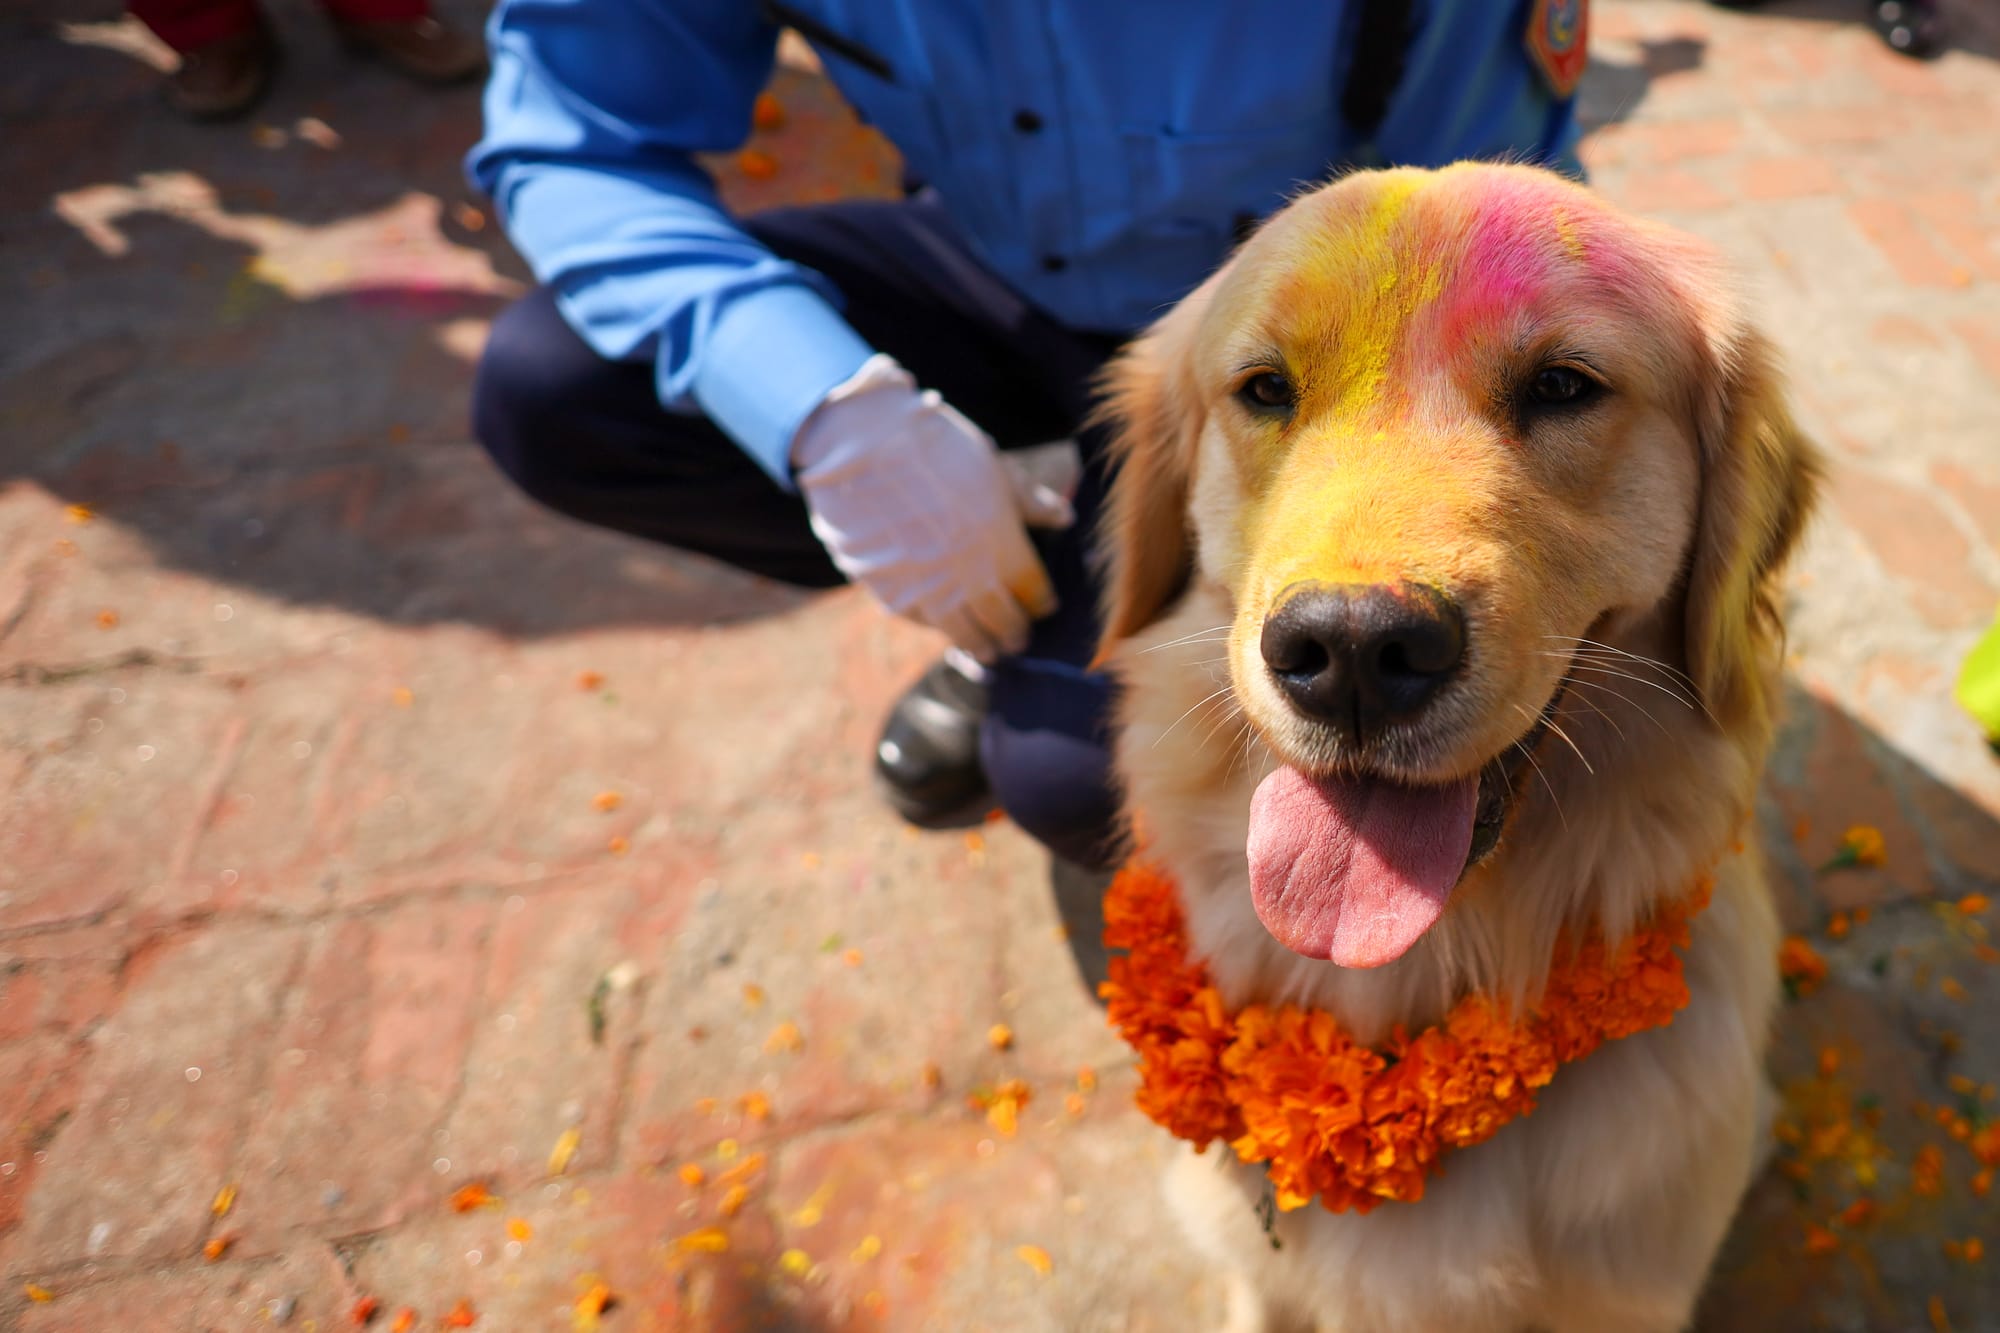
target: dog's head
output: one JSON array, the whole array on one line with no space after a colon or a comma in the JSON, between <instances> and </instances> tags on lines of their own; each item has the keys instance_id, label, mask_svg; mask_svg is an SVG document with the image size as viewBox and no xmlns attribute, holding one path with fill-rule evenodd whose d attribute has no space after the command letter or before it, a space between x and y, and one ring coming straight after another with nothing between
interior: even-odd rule
<instances>
[{"instance_id":1,"label":"dog's head","mask_svg":"<svg viewBox=\"0 0 2000 1333\"><path fill-rule=\"evenodd\" d=\"M1248 857L1260 917L1293 950L1357 967L1396 959L1434 922L1463 871L1491 852L1508 817L1521 763L1550 724L1569 679L1622 617L1670 621L1667 645L1710 726L1765 728L1772 624L1766 586L1796 537L1814 485L1813 453L1791 425L1766 346L1726 300L1707 251L1691 239L1618 214L1585 189L1532 167L1463 165L1442 171L1359 172L1296 200L1110 367L1105 384L1120 465L1107 520L1106 650L1157 620L1191 578L1216 591L1229 610L1227 689L1277 766L1253 799Z\"/></svg>"}]
</instances>

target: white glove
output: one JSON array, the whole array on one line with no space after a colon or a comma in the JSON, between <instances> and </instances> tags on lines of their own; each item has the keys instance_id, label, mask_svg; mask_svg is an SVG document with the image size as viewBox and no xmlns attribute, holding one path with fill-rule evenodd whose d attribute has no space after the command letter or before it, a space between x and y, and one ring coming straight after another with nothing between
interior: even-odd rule
<instances>
[{"instance_id":1,"label":"white glove","mask_svg":"<svg viewBox=\"0 0 2000 1333\"><path fill-rule=\"evenodd\" d=\"M1030 543L1023 524L1064 528L1074 517L1066 498L1001 456L990 438L932 391L922 391L894 358L878 354L825 398L798 430L791 448L791 461L811 516L812 529L844 575L865 587L891 611L941 631L957 645L984 662L1025 648L1031 620L1053 613L1057 601L1046 572Z\"/></svg>"}]
</instances>

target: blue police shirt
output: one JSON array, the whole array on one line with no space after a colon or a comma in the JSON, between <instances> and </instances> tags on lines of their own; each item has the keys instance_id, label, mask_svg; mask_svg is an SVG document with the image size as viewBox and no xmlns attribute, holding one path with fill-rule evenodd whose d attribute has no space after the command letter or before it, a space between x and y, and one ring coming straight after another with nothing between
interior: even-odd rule
<instances>
[{"instance_id":1,"label":"blue police shirt","mask_svg":"<svg viewBox=\"0 0 2000 1333\"><path fill-rule=\"evenodd\" d=\"M816 44L827 73L850 103L900 149L910 169L935 189L977 253L1024 296L1068 326L1097 331L1134 331L1192 288L1227 255L1239 219L1273 212L1293 190L1342 165L1440 165L1468 157L1520 156L1575 170L1572 104L1553 99L1524 47L1528 5L1509 0L1416 0L1405 68L1374 134L1362 138L1340 112L1359 0L1044 0L1034 4L963 0L796 0L797 25L833 36ZM691 153L734 149L747 138L752 105L773 67L778 30L751 0L501 0L489 24L493 71L485 94L486 133L467 163L474 181L494 199L511 236L574 328L604 358L652 361L664 406L704 412L789 490L788 447L805 416L872 353L838 313L841 297L821 275L776 257L737 227Z\"/></svg>"}]
</instances>

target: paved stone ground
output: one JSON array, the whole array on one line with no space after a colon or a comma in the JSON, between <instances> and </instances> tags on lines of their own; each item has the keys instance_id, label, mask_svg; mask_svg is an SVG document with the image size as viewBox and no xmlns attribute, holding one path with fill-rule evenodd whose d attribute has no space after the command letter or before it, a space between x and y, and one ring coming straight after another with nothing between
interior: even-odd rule
<instances>
[{"instance_id":1,"label":"paved stone ground","mask_svg":"<svg viewBox=\"0 0 2000 1333\"><path fill-rule=\"evenodd\" d=\"M36 1330L343 1328L367 1297L432 1329L462 1300L484 1329L560 1329L595 1281L617 1296L604 1328L1195 1329L1213 1326L1217 1293L1160 1216L1152 1181L1168 1147L1129 1107L1130 1074L1071 967L1039 855L1011 829L924 837L898 827L867 795L865 756L878 715L930 648L850 594L811 600L533 512L468 443L464 402L482 331L523 275L456 175L477 116L471 91L426 96L336 58L309 12L279 13L293 55L276 98L250 125L196 130L158 113L148 48L103 0L32 0L1 18L0 220L0 890L0 1327ZM1763 813L1787 914L1830 973L1787 1012L1773 1064L1785 1096L1774 1168L1757 1185L1713 1283L1704 1330L2000 1330L2000 1227L1975 1152L2000 1080L2000 967L1969 893L2000 888L2000 768L1947 698L1950 674L2000 595L2000 18L1970 0L1955 6L1962 47L1929 67L1894 59L1833 0L1745 16L1687 2L1600 4L1585 157L1610 196L1713 237L1752 275L1837 473L1793 590L1793 712ZM739 205L885 188L894 166L803 69L777 80L788 123L758 138L775 174L719 168ZM1883 831L1885 865L1816 874L1855 823ZM1033 1096L1007 1136L967 1099L1018 1078ZM497 1198L458 1213L449 1196L476 1181Z\"/></svg>"}]
</instances>

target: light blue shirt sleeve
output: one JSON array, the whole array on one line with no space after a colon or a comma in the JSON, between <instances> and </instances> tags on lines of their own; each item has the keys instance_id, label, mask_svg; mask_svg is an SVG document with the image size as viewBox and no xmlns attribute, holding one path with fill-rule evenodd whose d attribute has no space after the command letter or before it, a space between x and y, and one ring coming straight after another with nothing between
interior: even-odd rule
<instances>
[{"instance_id":1,"label":"light blue shirt sleeve","mask_svg":"<svg viewBox=\"0 0 2000 1333\"><path fill-rule=\"evenodd\" d=\"M777 35L745 0L502 0L488 26L493 70L484 96L485 134L468 159L470 177L493 199L511 238L583 340L606 359L652 361L660 400L669 410L705 413L779 483L790 490L789 447L797 428L829 390L856 372L873 351L838 313L839 295L821 275L779 258L746 234L723 208L693 153L735 148L747 137L753 100L771 72Z\"/></svg>"}]
</instances>

